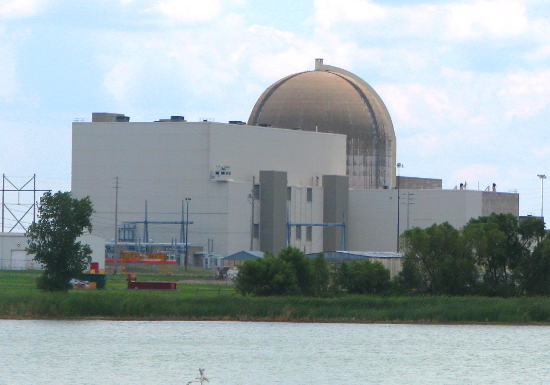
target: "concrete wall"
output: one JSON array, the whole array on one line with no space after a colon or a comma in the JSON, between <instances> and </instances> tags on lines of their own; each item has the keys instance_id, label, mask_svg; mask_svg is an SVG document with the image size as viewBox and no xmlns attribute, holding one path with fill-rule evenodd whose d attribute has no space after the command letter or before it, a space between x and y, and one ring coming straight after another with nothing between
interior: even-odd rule
<instances>
[{"instance_id":1,"label":"concrete wall","mask_svg":"<svg viewBox=\"0 0 550 385\"><path fill-rule=\"evenodd\" d=\"M260 250L266 252L277 254L280 250L286 246L287 214L287 176L286 172L276 171L266 171L262 170L260 173Z\"/></svg>"},{"instance_id":2,"label":"concrete wall","mask_svg":"<svg viewBox=\"0 0 550 385\"><path fill-rule=\"evenodd\" d=\"M76 240L82 243L89 245L92 250L91 262L97 262L101 270L105 269L105 240L102 238L92 234L84 234Z\"/></svg>"},{"instance_id":3,"label":"concrete wall","mask_svg":"<svg viewBox=\"0 0 550 385\"><path fill-rule=\"evenodd\" d=\"M250 248L250 205L248 200L254 176L257 180L261 169L288 171L288 180L295 184L313 185L323 173L345 173L345 137L341 135L205 122L194 123L180 122L138 123L79 123L73 123L72 193L77 197L91 196L95 211L93 218L94 232L110 241L114 240L115 177L119 177L118 222L143 220L145 199L148 201L148 220L176 221L181 219L181 204L185 197L191 197L189 219L194 222L189 228L189 242L206 248L209 239L214 239L214 252L223 255ZM179 238L180 229L179 225L149 225L149 238L157 242L168 242ZM220 179L210 178L217 165L230 166L231 175ZM258 201L256 214L260 213Z\"/></svg>"},{"instance_id":4,"label":"concrete wall","mask_svg":"<svg viewBox=\"0 0 550 385\"><path fill-rule=\"evenodd\" d=\"M289 187L291 192L291 199L287 201L287 205L291 223L323 223L323 188L319 187ZM323 251L323 228L318 226L311 227L311 240L307 239L308 226L300 226L301 237L297 237L297 227L293 225L291 232L290 245L298 248L306 253L317 252ZM311 189L311 201L308 201L308 189Z\"/></svg>"},{"instance_id":5,"label":"concrete wall","mask_svg":"<svg viewBox=\"0 0 550 385\"><path fill-rule=\"evenodd\" d=\"M235 181L252 181L253 176L259 177L258 170L271 170L286 171L288 184L298 186L310 186L315 184L314 180L324 174L346 175L346 137L343 135L294 130L288 130L266 127L213 123L208 123L209 139L209 161L210 169L214 169L218 165L231 165L232 177Z\"/></svg>"},{"instance_id":6,"label":"concrete wall","mask_svg":"<svg viewBox=\"0 0 550 385\"><path fill-rule=\"evenodd\" d=\"M0 233L0 270L15 270L36 269L40 267L39 265L32 260L33 256L26 254L25 249L28 246L27 239L23 233Z\"/></svg>"},{"instance_id":7,"label":"concrete wall","mask_svg":"<svg viewBox=\"0 0 550 385\"><path fill-rule=\"evenodd\" d=\"M442 179L428 178L411 177L403 176L398 176L397 179L398 186L402 189L442 189Z\"/></svg>"},{"instance_id":8,"label":"concrete wall","mask_svg":"<svg viewBox=\"0 0 550 385\"><path fill-rule=\"evenodd\" d=\"M348 208L349 192L348 177L339 175L324 175L322 179L324 192L323 205L323 217L324 223L348 223ZM328 251L338 250L342 249L342 232L344 231L342 227L325 227L323 231L323 250Z\"/></svg>"},{"instance_id":9,"label":"concrete wall","mask_svg":"<svg viewBox=\"0 0 550 385\"><path fill-rule=\"evenodd\" d=\"M518 194L497 193L467 190L414 190L400 189L399 231L400 235L409 228L418 227L425 228L437 223L448 222L456 228L463 227L470 219L489 214L492 212L518 214ZM388 251L397 251L397 190L350 190L349 217L349 250ZM484 197L485 194L494 194L489 197Z\"/></svg>"},{"instance_id":10,"label":"concrete wall","mask_svg":"<svg viewBox=\"0 0 550 385\"><path fill-rule=\"evenodd\" d=\"M482 199L483 204L482 215L486 216L492 213L510 213L515 216L519 216L519 195L515 194L495 192L483 192Z\"/></svg>"},{"instance_id":11,"label":"concrete wall","mask_svg":"<svg viewBox=\"0 0 550 385\"><path fill-rule=\"evenodd\" d=\"M0 270L14 270L41 269L42 266L33 260L33 255L25 252L28 242L24 233L0 233ZM98 262L101 270L105 267L105 240L92 234L86 234L76 240L84 244L88 244L92 250L92 262Z\"/></svg>"}]
</instances>

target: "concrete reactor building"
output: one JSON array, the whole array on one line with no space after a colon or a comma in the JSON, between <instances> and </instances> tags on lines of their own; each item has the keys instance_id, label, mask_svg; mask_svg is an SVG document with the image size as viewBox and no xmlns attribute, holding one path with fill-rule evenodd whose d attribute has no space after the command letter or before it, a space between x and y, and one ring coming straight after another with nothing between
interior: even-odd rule
<instances>
[{"instance_id":1,"label":"concrete reactor building","mask_svg":"<svg viewBox=\"0 0 550 385\"><path fill-rule=\"evenodd\" d=\"M416 226L423 227L446 221L459 228L472 218L493 213L519 214L519 198L518 194L461 189L443 190L441 179L396 177L396 137L388 110L374 89L356 75L342 69L323 64L322 59L316 59L315 70L287 76L267 88L253 107L248 122L232 121L228 123L188 122L180 115L154 122L132 122L122 114L94 113L91 122L74 122L72 130L72 193L77 197L90 196L95 208L93 216L94 233L119 245L146 244L166 244L178 248L187 243L194 251L225 256L244 250L254 250L275 253L288 244L310 253L344 250L387 252L398 252L399 233Z\"/></svg>"},{"instance_id":2,"label":"concrete reactor building","mask_svg":"<svg viewBox=\"0 0 550 385\"><path fill-rule=\"evenodd\" d=\"M302 72L285 77L267 88L255 104L248 121L249 125L269 126L292 129L343 134L347 136L346 170L351 188L392 188L395 184L396 144L394 129L388 110L375 90L359 77L343 69L323 64L323 59L316 59L314 71Z\"/></svg>"}]
</instances>

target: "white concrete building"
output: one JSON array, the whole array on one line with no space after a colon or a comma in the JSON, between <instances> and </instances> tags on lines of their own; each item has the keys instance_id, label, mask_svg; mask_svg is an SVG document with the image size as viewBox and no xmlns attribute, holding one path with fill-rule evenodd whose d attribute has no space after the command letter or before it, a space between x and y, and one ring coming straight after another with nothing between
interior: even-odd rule
<instances>
[{"instance_id":1,"label":"white concrete building","mask_svg":"<svg viewBox=\"0 0 550 385\"><path fill-rule=\"evenodd\" d=\"M221 123L176 121L141 123L120 122L114 119L110 122L73 123L72 193L76 197L90 196L94 205L93 225L94 232L109 240L114 240L115 180L118 176L118 223L143 220L146 200L149 221L177 221L182 219L182 201L189 197L189 220L193 222L189 227L189 244L206 246L213 241L213 253L225 255L251 247L260 248L260 239L266 232L268 219L264 219L265 228L260 229L260 215L268 213L267 209L261 210L258 192L254 192L253 181L260 184L260 170L286 171L283 200L287 198L287 184L292 198L287 212L273 208L279 217L289 215L292 221L323 222L323 194L321 182L324 175L346 175L346 139L344 135ZM293 243L307 251L321 251L323 247L322 229L303 230L303 235L292 232ZM157 225L149 224L149 241L168 242L179 239L181 228L177 225ZM252 201L255 213L252 220ZM262 188L262 196L268 193Z\"/></svg>"},{"instance_id":2,"label":"white concrete building","mask_svg":"<svg viewBox=\"0 0 550 385\"><path fill-rule=\"evenodd\" d=\"M118 225L123 228L123 242L146 242L183 243L182 225L150 224L148 233L135 222L145 220L145 204L147 200L147 221L182 222L182 202L189 197L189 244L223 257L242 250L276 251L289 244L308 252L344 250L396 252L398 234L414 226L425 227L446 221L459 228L472 218L496 212L518 214L519 195L465 190L441 190L442 180L396 176L397 144L391 117L383 101L373 88L359 77L343 69L325 64L317 58L314 70L288 75L270 86L261 95L252 110L247 125L242 122L218 123L206 122L188 123L180 115L154 122L129 123L129 116L94 112L91 123L73 122L72 194L77 197L91 196L95 210L93 218L94 231L109 241L115 240L115 179L118 179Z\"/></svg>"},{"instance_id":3,"label":"white concrete building","mask_svg":"<svg viewBox=\"0 0 550 385\"><path fill-rule=\"evenodd\" d=\"M399 189L399 234L414 227L426 228L434 224L448 222L456 228L460 228L467 224L470 219L488 215L492 213L508 213L519 216L519 194L469 190L415 189ZM349 190L349 250L392 251L396 251L397 247L398 215L398 190Z\"/></svg>"},{"instance_id":4,"label":"white concrete building","mask_svg":"<svg viewBox=\"0 0 550 385\"><path fill-rule=\"evenodd\" d=\"M42 268L42 265L33 260L34 255L28 254L25 250L28 245L28 240L24 233L0 233L0 270L38 270ZM91 262L98 262L100 270L105 268L105 240L92 234L86 234L76 239L84 244L88 244L92 250Z\"/></svg>"}]
</instances>

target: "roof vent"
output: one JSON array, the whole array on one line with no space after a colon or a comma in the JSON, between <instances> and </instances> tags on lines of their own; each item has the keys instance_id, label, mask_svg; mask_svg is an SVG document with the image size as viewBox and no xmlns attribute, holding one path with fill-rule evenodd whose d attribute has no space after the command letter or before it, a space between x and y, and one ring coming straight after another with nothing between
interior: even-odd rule
<instances>
[{"instance_id":1,"label":"roof vent","mask_svg":"<svg viewBox=\"0 0 550 385\"><path fill-rule=\"evenodd\" d=\"M130 117L123 115L125 114L111 113L92 113L92 122L129 122L130 118Z\"/></svg>"}]
</instances>

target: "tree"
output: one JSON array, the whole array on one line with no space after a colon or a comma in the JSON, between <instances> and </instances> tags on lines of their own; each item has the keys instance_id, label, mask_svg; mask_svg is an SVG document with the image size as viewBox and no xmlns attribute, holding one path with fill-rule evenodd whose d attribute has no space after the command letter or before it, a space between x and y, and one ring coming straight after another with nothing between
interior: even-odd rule
<instances>
[{"instance_id":1,"label":"tree","mask_svg":"<svg viewBox=\"0 0 550 385\"><path fill-rule=\"evenodd\" d=\"M86 230L91 231L91 216L94 211L89 197L78 199L72 198L69 192L58 192L52 195L49 191L43 195L38 208L39 220L30 226L27 232L27 236L29 240L29 245L26 249L27 253L34 254L34 260L44 265L44 271L38 282L39 288L52 291L65 291L70 287L69 280L86 268L91 256L91 248L75 240Z\"/></svg>"},{"instance_id":2,"label":"tree","mask_svg":"<svg viewBox=\"0 0 550 385\"><path fill-rule=\"evenodd\" d=\"M516 293L518 288L514 273L517 268L522 265L525 258L529 253L528 247L537 233L536 226L530 221L520 227L517 217L510 214L491 214L491 215L471 220L463 229L466 240L476 259L477 264L483 269L483 281L485 289L485 294L494 295L512 295ZM525 237L522 239L522 232Z\"/></svg>"},{"instance_id":3,"label":"tree","mask_svg":"<svg viewBox=\"0 0 550 385\"><path fill-rule=\"evenodd\" d=\"M289 264L295 273L300 292L304 295L312 295L314 290L313 287L314 279L313 275L312 262L302 251L297 248L289 246L283 249L279 252L279 258L284 262Z\"/></svg>"},{"instance_id":4,"label":"tree","mask_svg":"<svg viewBox=\"0 0 550 385\"><path fill-rule=\"evenodd\" d=\"M465 294L471 291L477 280L477 270L470 250L461 232L452 227L448 222L439 225L435 224L425 229L415 228L406 231L403 235L405 256L403 263L404 267L399 280L407 290L426 291L436 294Z\"/></svg>"},{"instance_id":5,"label":"tree","mask_svg":"<svg viewBox=\"0 0 550 385\"><path fill-rule=\"evenodd\" d=\"M267 295L321 295L327 292L329 281L329 271L327 263L322 255L312 259L308 258L302 251L292 246L281 250L277 257L268 254L264 258L247 261L240 267L236 282L236 288L241 294Z\"/></svg>"},{"instance_id":6,"label":"tree","mask_svg":"<svg viewBox=\"0 0 550 385\"><path fill-rule=\"evenodd\" d=\"M246 261L240 268L236 281L236 289L242 294L252 294L261 296L278 295L288 295L295 294L299 291L295 272L290 264L286 263L279 258L269 255L259 259Z\"/></svg>"},{"instance_id":7,"label":"tree","mask_svg":"<svg viewBox=\"0 0 550 385\"><path fill-rule=\"evenodd\" d=\"M379 262L366 259L362 261L353 261L349 263L342 263L338 269L337 274L337 281L340 287L344 289L349 293L360 294L378 294L383 292L389 287L390 277L389 271Z\"/></svg>"},{"instance_id":8,"label":"tree","mask_svg":"<svg viewBox=\"0 0 550 385\"><path fill-rule=\"evenodd\" d=\"M324 255L320 252L313 260L309 260L312 266L312 275L313 281L312 286L313 294L317 296L321 296L327 293L329 287L330 281L330 273L327 261L325 260Z\"/></svg>"}]
</instances>

